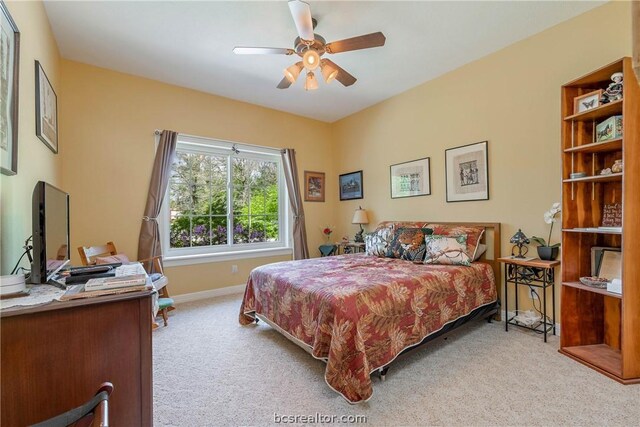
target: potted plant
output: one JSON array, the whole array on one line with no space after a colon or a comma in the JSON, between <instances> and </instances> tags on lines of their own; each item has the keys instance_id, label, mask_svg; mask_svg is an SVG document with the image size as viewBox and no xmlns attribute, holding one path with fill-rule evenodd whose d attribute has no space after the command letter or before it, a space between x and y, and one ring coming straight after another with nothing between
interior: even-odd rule
<instances>
[{"instance_id":1,"label":"potted plant","mask_svg":"<svg viewBox=\"0 0 640 427\"><path fill-rule=\"evenodd\" d=\"M539 258L542 260L555 260L558 255L561 243L558 243L551 245L551 237L553 226L556 221L556 217L560 214L561 210L560 203L555 202L551 207L550 210L544 213L544 219L545 223L550 224L550 229L548 238L545 242L544 238L533 236L530 240L538 244L537 250Z\"/></svg>"}]
</instances>

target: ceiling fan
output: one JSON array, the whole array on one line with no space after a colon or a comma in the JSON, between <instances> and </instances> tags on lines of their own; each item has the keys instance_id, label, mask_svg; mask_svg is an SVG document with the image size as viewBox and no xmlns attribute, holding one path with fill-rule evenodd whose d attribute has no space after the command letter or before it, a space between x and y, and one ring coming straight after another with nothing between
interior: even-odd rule
<instances>
[{"instance_id":1,"label":"ceiling fan","mask_svg":"<svg viewBox=\"0 0 640 427\"><path fill-rule=\"evenodd\" d=\"M297 55L303 59L283 70L285 75L276 88L285 89L295 82L303 69L307 70L305 85L305 90L314 90L318 88L318 83L313 71L319 67L325 82L329 83L335 79L345 86L352 86L357 79L329 59L321 57L325 54L333 54L376 47L384 45L386 39L382 31L333 42L327 43L323 37L314 33L317 21L312 18L309 4L299 0L290 0L288 3L298 34L294 42L294 48L236 47L232 50L236 54L270 54Z\"/></svg>"}]
</instances>

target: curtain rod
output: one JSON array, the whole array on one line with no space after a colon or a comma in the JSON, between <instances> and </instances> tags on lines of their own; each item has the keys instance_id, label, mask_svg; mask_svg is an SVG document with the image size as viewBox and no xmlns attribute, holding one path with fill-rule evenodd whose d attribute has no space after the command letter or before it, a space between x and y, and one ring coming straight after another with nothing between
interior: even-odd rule
<instances>
[{"instance_id":1,"label":"curtain rod","mask_svg":"<svg viewBox=\"0 0 640 427\"><path fill-rule=\"evenodd\" d=\"M214 138L205 137L201 136L187 134L178 132L178 134L187 137L203 139L210 139L223 142L229 143L234 145L238 144L249 147L261 148L261 149L265 148L270 149L279 150L281 151L285 149L277 147L262 146L258 145L239 142L230 141ZM155 128L154 135L159 136L162 132L162 130L156 129Z\"/></svg>"}]
</instances>

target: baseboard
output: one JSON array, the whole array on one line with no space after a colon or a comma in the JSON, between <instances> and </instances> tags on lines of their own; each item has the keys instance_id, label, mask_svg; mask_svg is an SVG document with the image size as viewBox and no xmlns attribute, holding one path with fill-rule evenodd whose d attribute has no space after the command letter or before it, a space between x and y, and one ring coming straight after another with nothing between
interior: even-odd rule
<instances>
[{"instance_id":1,"label":"baseboard","mask_svg":"<svg viewBox=\"0 0 640 427\"><path fill-rule=\"evenodd\" d=\"M177 304L195 301L205 299L235 294L239 294L244 292L246 286L244 283L239 285L231 286L203 291L172 296L171 296L175 303Z\"/></svg>"},{"instance_id":2,"label":"baseboard","mask_svg":"<svg viewBox=\"0 0 640 427\"><path fill-rule=\"evenodd\" d=\"M560 336L561 331L559 322L555 324L556 330L556 335L559 336ZM501 310L501 318L503 319L502 321L504 322L506 318L504 310ZM509 311L509 318L510 318L515 315L515 312Z\"/></svg>"}]
</instances>

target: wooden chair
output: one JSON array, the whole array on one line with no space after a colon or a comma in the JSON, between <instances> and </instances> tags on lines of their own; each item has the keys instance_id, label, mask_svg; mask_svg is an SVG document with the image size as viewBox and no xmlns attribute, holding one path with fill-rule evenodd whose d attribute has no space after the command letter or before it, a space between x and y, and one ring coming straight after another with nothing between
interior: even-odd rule
<instances>
[{"instance_id":1,"label":"wooden chair","mask_svg":"<svg viewBox=\"0 0 640 427\"><path fill-rule=\"evenodd\" d=\"M158 305L159 303L159 311L163 318L164 326L168 326L168 311L175 310L174 301L170 296L167 288L168 280L164 274L160 256L156 256L145 260L137 260L142 264L149 275L156 273L160 274L159 279L152 281L159 294ZM110 241L101 246L82 246L78 248L81 261L84 266L95 265L97 257L114 256L118 254L114 243ZM154 322L154 330L158 325Z\"/></svg>"},{"instance_id":2,"label":"wooden chair","mask_svg":"<svg viewBox=\"0 0 640 427\"><path fill-rule=\"evenodd\" d=\"M113 390L113 385L109 382L104 382L100 387L92 399L80 406L47 420L34 425L31 427L48 427L71 426L76 427L105 426L109 426L109 411L108 406L109 397Z\"/></svg>"}]
</instances>

